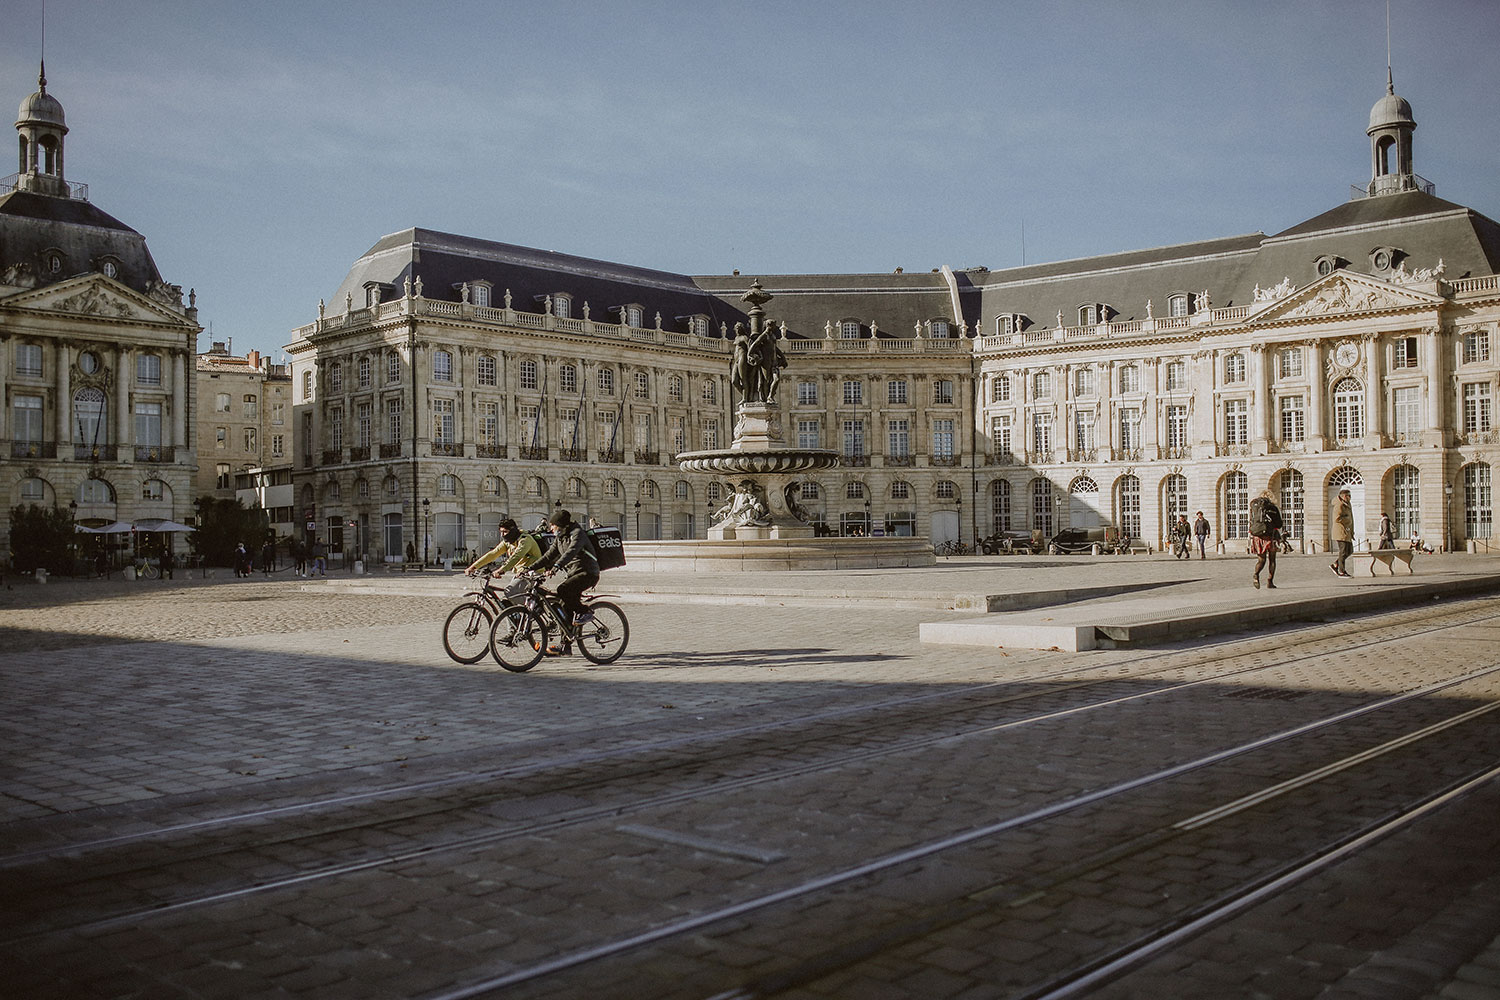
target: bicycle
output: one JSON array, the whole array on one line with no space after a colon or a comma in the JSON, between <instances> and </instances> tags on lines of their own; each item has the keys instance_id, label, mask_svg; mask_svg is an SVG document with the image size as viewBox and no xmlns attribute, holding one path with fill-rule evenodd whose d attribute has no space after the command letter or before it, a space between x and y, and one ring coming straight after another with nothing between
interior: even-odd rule
<instances>
[{"instance_id":1,"label":"bicycle","mask_svg":"<svg viewBox=\"0 0 1500 1000\"><path fill-rule=\"evenodd\" d=\"M948 540L935 547L935 555L945 556L962 555L971 554L972 550L968 545L956 540Z\"/></svg>"},{"instance_id":2,"label":"bicycle","mask_svg":"<svg viewBox=\"0 0 1500 1000\"><path fill-rule=\"evenodd\" d=\"M149 579L156 579L159 575L159 569L150 559L142 558L137 561L135 568L136 574L138 578Z\"/></svg>"},{"instance_id":3,"label":"bicycle","mask_svg":"<svg viewBox=\"0 0 1500 1000\"><path fill-rule=\"evenodd\" d=\"M525 672L541 660L553 636L558 636L567 644L576 643L585 658L598 665L612 663L622 655L628 643L629 633L628 621L618 605L591 597L584 598L585 617L570 627L559 597L542 587L542 575L525 572L518 577L528 588L516 604L504 608L495 616L489 639L490 652L501 666L513 672Z\"/></svg>"},{"instance_id":4,"label":"bicycle","mask_svg":"<svg viewBox=\"0 0 1500 1000\"><path fill-rule=\"evenodd\" d=\"M479 661L490 650L490 633L494 620L505 607L513 605L513 598L527 592L530 588L518 580L503 590L497 589L489 573L484 573L480 589L468 591L464 596L469 599L453 609L443 625L443 645L449 657L460 664L471 664Z\"/></svg>"}]
</instances>

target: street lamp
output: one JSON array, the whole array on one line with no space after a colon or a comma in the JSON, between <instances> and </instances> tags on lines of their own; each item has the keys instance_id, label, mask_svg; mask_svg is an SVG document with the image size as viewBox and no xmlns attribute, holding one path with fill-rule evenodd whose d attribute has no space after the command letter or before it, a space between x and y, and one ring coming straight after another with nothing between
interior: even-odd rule
<instances>
[{"instance_id":1,"label":"street lamp","mask_svg":"<svg viewBox=\"0 0 1500 1000\"><path fill-rule=\"evenodd\" d=\"M430 530L429 528L430 508L430 500L426 498L422 499L424 530L423 561L424 566L428 564L429 560Z\"/></svg>"},{"instance_id":2,"label":"street lamp","mask_svg":"<svg viewBox=\"0 0 1500 1000\"><path fill-rule=\"evenodd\" d=\"M1455 490L1451 481L1444 483L1445 507L1444 551L1453 551L1453 539L1451 512L1452 498Z\"/></svg>"},{"instance_id":3,"label":"street lamp","mask_svg":"<svg viewBox=\"0 0 1500 1000\"><path fill-rule=\"evenodd\" d=\"M958 517L958 534L960 543L962 539L962 507L963 501L961 496L957 496L955 500Z\"/></svg>"},{"instance_id":4,"label":"street lamp","mask_svg":"<svg viewBox=\"0 0 1500 1000\"><path fill-rule=\"evenodd\" d=\"M637 531L637 538L639 541L641 537L640 524L640 515L641 503L638 499L634 504L635 514L635 523Z\"/></svg>"},{"instance_id":5,"label":"street lamp","mask_svg":"<svg viewBox=\"0 0 1500 1000\"><path fill-rule=\"evenodd\" d=\"M69 506L70 510L70 526L73 530L69 537L68 547L70 555L68 576L73 577L77 558L76 514L78 505L76 500L70 500Z\"/></svg>"},{"instance_id":6,"label":"street lamp","mask_svg":"<svg viewBox=\"0 0 1500 1000\"><path fill-rule=\"evenodd\" d=\"M866 498L864 502L865 514L864 532L867 536L871 534L872 530L872 504L870 499Z\"/></svg>"}]
</instances>

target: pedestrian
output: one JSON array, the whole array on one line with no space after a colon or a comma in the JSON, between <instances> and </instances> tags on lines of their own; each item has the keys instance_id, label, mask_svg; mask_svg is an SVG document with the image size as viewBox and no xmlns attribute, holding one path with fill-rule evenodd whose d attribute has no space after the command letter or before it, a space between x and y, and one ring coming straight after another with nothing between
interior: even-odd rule
<instances>
[{"instance_id":1,"label":"pedestrian","mask_svg":"<svg viewBox=\"0 0 1500 1000\"><path fill-rule=\"evenodd\" d=\"M293 539L291 544L295 575L299 577L305 577L307 572L306 558L307 554L307 545L303 542Z\"/></svg>"},{"instance_id":2,"label":"pedestrian","mask_svg":"<svg viewBox=\"0 0 1500 1000\"><path fill-rule=\"evenodd\" d=\"M1200 559L1206 559L1206 540L1211 531L1211 526L1201 510L1196 513L1195 520L1193 524L1193 532L1197 542Z\"/></svg>"},{"instance_id":3,"label":"pedestrian","mask_svg":"<svg viewBox=\"0 0 1500 1000\"><path fill-rule=\"evenodd\" d=\"M1379 536L1378 549L1395 549L1392 523L1387 513L1382 512L1378 532Z\"/></svg>"},{"instance_id":4,"label":"pedestrian","mask_svg":"<svg viewBox=\"0 0 1500 1000\"><path fill-rule=\"evenodd\" d=\"M1331 524L1331 537L1336 547L1337 555L1335 562L1330 566L1336 576L1349 578L1350 574L1346 571L1346 560L1353 550L1354 524L1350 490L1341 488L1332 511Z\"/></svg>"},{"instance_id":5,"label":"pedestrian","mask_svg":"<svg viewBox=\"0 0 1500 1000\"><path fill-rule=\"evenodd\" d=\"M1186 513L1181 513L1172 527L1173 536L1172 540L1174 556L1179 559L1190 559L1192 542L1192 527L1187 518Z\"/></svg>"},{"instance_id":6,"label":"pedestrian","mask_svg":"<svg viewBox=\"0 0 1500 1000\"><path fill-rule=\"evenodd\" d=\"M1266 585L1268 589L1276 589L1274 578L1276 567L1277 551L1280 546L1280 533L1283 523L1280 511L1271 498L1271 491L1267 489L1251 502L1249 510L1250 553L1258 557L1252 576L1252 583L1256 590L1260 588L1260 573L1263 568L1268 569Z\"/></svg>"},{"instance_id":7,"label":"pedestrian","mask_svg":"<svg viewBox=\"0 0 1500 1000\"><path fill-rule=\"evenodd\" d=\"M237 545L234 555L234 565L236 578L247 577L249 574L247 567L248 561L248 557L244 543L240 541Z\"/></svg>"},{"instance_id":8,"label":"pedestrian","mask_svg":"<svg viewBox=\"0 0 1500 1000\"><path fill-rule=\"evenodd\" d=\"M532 567L538 570L547 570L549 576L560 571L565 576L554 588L554 593L562 600L565 625L586 621L588 613L581 600L581 595L599 581L599 570L597 557L582 526L572 520L570 512L559 507L551 516L550 521L554 531L554 537L547 551ZM566 632L558 644L549 646L545 655L554 656L568 655L572 650Z\"/></svg>"},{"instance_id":9,"label":"pedestrian","mask_svg":"<svg viewBox=\"0 0 1500 1000\"><path fill-rule=\"evenodd\" d=\"M261 553L261 566L263 574L268 577L272 574L274 566L275 550L274 542L268 540L263 546Z\"/></svg>"},{"instance_id":10,"label":"pedestrian","mask_svg":"<svg viewBox=\"0 0 1500 1000\"><path fill-rule=\"evenodd\" d=\"M319 541L314 541L312 545L312 554L313 560L312 575L326 576L326 552L323 544Z\"/></svg>"},{"instance_id":11,"label":"pedestrian","mask_svg":"<svg viewBox=\"0 0 1500 1000\"><path fill-rule=\"evenodd\" d=\"M175 565L175 561L172 549L169 543L165 548L159 561L160 572L162 580L174 579L173 572Z\"/></svg>"}]
</instances>

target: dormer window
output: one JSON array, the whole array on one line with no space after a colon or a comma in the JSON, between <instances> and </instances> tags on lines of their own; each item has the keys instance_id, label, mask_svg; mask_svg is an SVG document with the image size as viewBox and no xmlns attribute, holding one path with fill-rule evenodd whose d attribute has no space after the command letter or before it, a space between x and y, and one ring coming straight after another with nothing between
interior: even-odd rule
<instances>
[{"instance_id":1,"label":"dormer window","mask_svg":"<svg viewBox=\"0 0 1500 1000\"><path fill-rule=\"evenodd\" d=\"M688 326L691 333L699 337L707 337L709 334L709 318L705 315L695 315L688 318Z\"/></svg>"},{"instance_id":2,"label":"dormer window","mask_svg":"<svg viewBox=\"0 0 1500 1000\"><path fill-rule=\"evenodd\" d=\"M1380 246L1371 250L1370 255L1371 266L1377 272L1386 272L1396 267L1406 255L1403 251L1397 248L1386 246Z\"/></svg>"},{"instance_id":3,"label":"dormer window","mask_svg":"<svg viewBox=\"0 0 1500 1000\"><path fill-rule=\"evenodd\" d=\"M379 305L381 298L381 286L377 283L372 282L365 285L365 304L366 308L374 308Z\"/></svg>"},{"instance_id":4,"label":"dormer window","mask_svg":"<svg viewBox=\"0 0 1500 1000\"><path fill-rule=\"evenodd\" d=\"M643 306L637 304L633 304L622 307L620 311L623 323L628 326L635 328L641 328L644 324L644 310Z\"/></svg>"},{"instance_id":5,"label":"dormer window","mask_svg":"<svg viewBox=\"0 0 1500 1000\"><path fill-rule=\"evenodd\" d=\"M492 285L486 281L475 281L470 283L470 302L476 307L489 307L492 302Z\"/></svg>"},{"instance_id":6,"label":"dormer window","mask_svg":"<svg viewBox=\"0 0 1500 1000\"><path fill-rule=\"evenodd\" d=\"M63 259L61 253L54 251L47 251L44 256L44 265L48 274L55 275L61 274L63 266Z\"/></svg>"},{"instance_id":7,"label":"dormer window","mask_svg":"<svg viewBox=\"0 0 1500 1000\"><path fill-rule=\"evenodd\" d=\"M1177 293L1168 297L1168 316L1174 318L1189 316L1190 311L1190 296L1186 293Z\"/></svg>"},{"instance_id":8,"label":"dormer window","mask_svg":"<svg viewBox=\"0 0 1500 1000\"><path fill-rule=\"evenodd\" d=\"M565 293L555 293L552 298L552 312L554 317L565 319L571 318L571 296Z\"/></svg>"},{"instance_id":9,"label":"dormer window","mask_svg":"<svg viewBox=\"0 0 1500 1000\"><path fill-rule=\"evenodd\" d=\"M1088 303L1079 308L1079 325L1084 326L1089 326L1107 322L1111 311L1108 305L1100 303Z\"/></svg>"},{"instance_id":10,"label":"dormer window","mask_svg":"<svg viewBox=\"0 0 1500 1000\"><path fill-rule=\"evenodd\" d=\"M1347 261L1336 255L1324 255L1317 258L1315 262L1316 273L1321 277L1325 277L1335 271L1347 267Z\"/></svg>"},{"instance_id":11,"label":"dormer window","mask_svg":"<svg viewBox=\"0 0 1500 1000\"><path fill-rule=\"evenodd\" d=\"M951 334L949 323L943 319L937 319L931 321L929 325L930 331L930 336L934 339L946 339L950 338Z\"/></svg>"},{"instance_id":12,"label":"dormer window","mask_svg":"<svg viewBox=\"0 0 1500 1000\"><path fill-rule=\"evenodd\" d=\"M108 258L104 258L100 263L100 272L106 277L113 279L118 277L119 271L118 263L114 259Z\"/></svg>"},{"instance_id":13,"label":"dormer window","mask_svg":"<svg viewBox=\"0 0 1500 1000\"><path fill-rule=\"evenodd\" d=\"M859 339L860 335L860 323L856 320L842 320L839 325L839 335L840 339Z\"/></svg>"}]
</instances>

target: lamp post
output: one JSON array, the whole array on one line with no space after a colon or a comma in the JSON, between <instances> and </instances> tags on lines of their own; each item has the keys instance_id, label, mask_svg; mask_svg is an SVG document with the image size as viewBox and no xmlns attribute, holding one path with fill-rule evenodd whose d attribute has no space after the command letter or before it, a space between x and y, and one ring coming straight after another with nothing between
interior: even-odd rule
<instances>
[{"instance_id":1,"label":"lamp post","mask_svg":"<svg viewBox=\"0 0 1500 1000\"><path fill-rule=\"evenodd\" d=\"M1452 482L1445 482L1444 486L1445 502L1445 512L1444 551L1452 552L1453 548L1453 539L1451 509L1454 487Z\"/></svg>"},{"instance_id":2,"label":"lamp post","mask_svg":"<svg viewBox=\"0 0 1500 1000\"><path fill-rule=\"evenodd\" d=\"M70 500L69 506L70 510L70 525L71 531L68 544L69 556L69 576L73 577L77 558L76 514L78 505L76 500Z\"/></svg>"},{"instance_id":3,"label":"lamp post","mask_svg":"<svg viewBox=\"0 0 1500 1000\"><path fill-rule=\"evenodd\" d=\"M962 507L963 501L961 496L957 496L955 501L956 505L956 509L958 516L958 539L961 544L962 538Z\"/></svg>"},{"instance_id":4,"label":"lamp post","mask_svg":"<svg viewBox=\"0 0 1500 1000\"><path fill-rule=\"evenodd\" d=\"M429 561L430 529L429 530L430 507L430 500L426 498L422 500L424 529L423 560L423 566L427 565Z\"/></svg>"},{"instance_id":5,"label":"lamp post","mask_svg":"<svg viewBox=\"0 0 1500 1000\"><path fill-rule=\"evenodd\" d=\"M872 531L872 502L867 498L864 502L865 514L864 532L868 537Z\"/></svg>"},{"instance_id":6,"label":"lamp post","mask_svg":"<svg viewBox=\"0 0 1500 1000\"><path fill-rule=\"evenodd\" d=\"M640 521L640 516L641 502L638 500L634 502L635 516L635 523L637 534L637 540L641 540Z\"/></svg>"}]
</instances>

